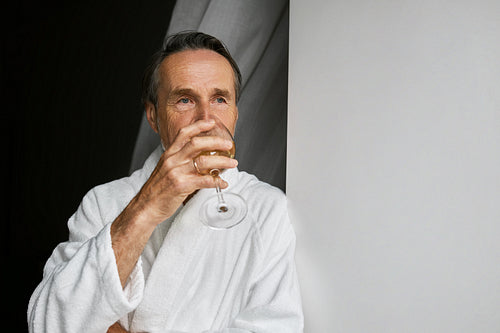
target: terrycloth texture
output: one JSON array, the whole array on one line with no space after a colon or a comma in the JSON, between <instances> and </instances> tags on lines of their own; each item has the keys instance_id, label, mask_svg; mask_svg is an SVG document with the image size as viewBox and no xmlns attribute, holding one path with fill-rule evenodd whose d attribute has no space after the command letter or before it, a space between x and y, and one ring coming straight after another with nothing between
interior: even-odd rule
<instances>
[{"instance_id":1,"label":"terrycloth texture","mask_svg":"<svg viewBox=\"0 0 500 333\"><path fill-rule=\"evenodd\" d=\"M303 322L300 295L294 264L295 236L287 214L285 197L280 190L259 181L255 177L235 169L225 171L222 175L230 185L227 191L238 193L247 201L249 211L245 221L230 230L212 230L199 222L198 213L201 202L214 193L213 189L200 190L188 203L155 229L124 289L122 290L111 244L110 225L146 181L162 153L159 147L147 160L143 168L129 177L96 187L86 195L77 211L68 222L70 240L57 246L44 268L44 278L31 297L28 312L29 332L105 332L116 320L132 332L287 332L302 332Z\"/></svg>"}]
</instances>

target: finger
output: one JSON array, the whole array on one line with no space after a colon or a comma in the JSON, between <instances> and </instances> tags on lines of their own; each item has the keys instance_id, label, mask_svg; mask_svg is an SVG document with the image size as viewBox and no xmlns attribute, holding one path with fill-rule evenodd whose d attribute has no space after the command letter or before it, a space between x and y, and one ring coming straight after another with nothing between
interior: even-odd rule
<instances>
[{"instance_id":1,"label":"finger","mask_svg":"<svg viewBox=\"0 0 500 333\"><path fill-rule=\"evenodd\" d=\"M232 154L230 152L233 147L233 141L219 137L215 136L198 136L193 138L182 148L182 155L186 157L191 159L197 156L203 152L212 152L219 151L223 155L227 155L228 157Z\"/></svg>"},{"instance_id":2,"label":"finger","mask_svg":"<svg viewBox=\"0 0 500 333\"><path fill-rule=\"evenodd\" d=\"M191 177L187 179L192 185L194 190L198 189L207 188L215 188L216 186L215 178L209 175L192 175ZM228 187L228 183L224 180L221 178L219 178L219 185L221 189L224 189Z\"/></svg>"},{"instance_id":3,"label":"finger","mask_svg":"<svg viewBox=\"0 0 500 333\"><path fill-rule=\"evenodd\" d=\"M238 164L237 160L228 157L222 156L215 156L201 155L194 158L193 161L194 171L201 174L209 174L210 170L217 169L219 170L235 168Z\"/></svg>"},{"instance_id":4,"label":"finger","mask_svg":"<svg viewBox=\"0 0 500 333\"><path fill-rule=\"evenodd\" d=\"M211 152L218 151L224 155L224 152L232 150L233 145L232 141L223 139L219 137L206 137L195 137L180 150L178 152L168 155L166 153L164 157L166 169L181 167L187 168L188 173L189 172L193 171L193 160L199 156L202 152L207 151ZM227 168L231 168L235 166L229 166ZM224 163L222 167L226 168L225 165ZM231 153L227 153L228 157Z\"/></svg>"},{"instance_id":5,"label":"finger","mask_svg":"<svg viewBox=\"0 0 500 333\"><path fill-rule=\"evenodd\" d=\"M179 130L174 141L169 148L171 153L175 153L182 149L187 143L191 141L192 138L198 135L203 132L205 132L211 129L215 126L215 121L211 119L207 120L200 120L183 128Z\"/></svg>"},{"instance_id":6,"label":"finger","mask_svg":"<svg viewBox=\"0 0 500 333\"><path fill-rule=\"evenodd\" d=\"M152 201L158 199L162 193L173 198L180 197L184 198L188 195L197 190L203 188L212 188L216 187L215 178L209 175L202 175L192 172L193 167L191 164L191 170L187 171L185 170L186 166L180 166L171 170L163 176L153 170L153 174L157 175L154 180L152 177L145 183L149 185L150 190L143 192L146 193L157 193L152 197ZM220 184L220 188L225 188L229 185L221 179ZM166 202L170 202L173 200L161 200Z\"/></svg>"}]
</instances>

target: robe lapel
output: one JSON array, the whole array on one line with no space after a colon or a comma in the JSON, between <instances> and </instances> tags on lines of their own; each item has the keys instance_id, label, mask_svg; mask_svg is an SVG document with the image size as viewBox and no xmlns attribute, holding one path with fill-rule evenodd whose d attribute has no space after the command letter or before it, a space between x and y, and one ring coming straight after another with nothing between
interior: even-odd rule
<instances>
[{"instance_id":1,"label":"robe lapel","mask_svg":"<svg viewBox=\"0 0 500 333\"><path fill-rule=\"evenodd\" d=\"M168 325L174 311L176 311L174 301L178 292L182 292L180 286L193 259L197 258L206 246L209 236L210 229L199 220L199 210L202 202L215 193L213 189L206 189L198 192L186 205L175 219L163 242L153 265L149 276L146 282L143 300L136 310L131 327L132 331L152 331L162 329Z\"/></svg>"}]
</instances>

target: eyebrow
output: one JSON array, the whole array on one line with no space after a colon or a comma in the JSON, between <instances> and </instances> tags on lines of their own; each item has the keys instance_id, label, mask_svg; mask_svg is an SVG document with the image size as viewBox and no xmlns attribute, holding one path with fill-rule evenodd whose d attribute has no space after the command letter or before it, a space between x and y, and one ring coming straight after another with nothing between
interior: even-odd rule
<instances>
[{"instance_id":1,"label":"eyebrow","mask_svg":"<svg viewBox=\"0 0 500 333\"><path fill-rule=\"evenodd\" d=\"M194 91L192 89L186 88L183 88L179 89L175 89L170 92L169 96L173 96L190 95L194 95Z\"/></svg>"},{"instance_id":2,"label":"eyebrow","mask_svg":"<svg viewBox=\"0 0 500 333\"><path fill-rule=\"evenodd\" d=\"M176 97L184 95L195 96L199 95L192 89L190 88L178 88L180 89L175 89L170 92L169 97ZM225 97L230 97L231 95L230 91L226 89L214 88L212 91L212 95L217 95Z\"/></svg>"},{"instance_id":3,"label":"eyebrow","mask_svg":"<svg viewBox=\"0 0 500 333\"><path fill-rule=\"evenodd\" d=\"M220 89L216 88L215 90L214 88L214 95L219 95L225 97L230 97L231 95L230 91L229 91L225 89Z\"/></svg>"}]
</instances>

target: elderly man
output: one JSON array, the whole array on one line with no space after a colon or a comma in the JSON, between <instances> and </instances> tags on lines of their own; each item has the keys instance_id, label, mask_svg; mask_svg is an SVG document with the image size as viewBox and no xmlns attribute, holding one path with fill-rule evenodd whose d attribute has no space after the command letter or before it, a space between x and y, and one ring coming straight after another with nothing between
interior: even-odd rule
<instances>
[{"instance_id":1,"label":"elderly man","mask_svg":"<svg viewBox=\"0 0 500 333\"><path fill-rule=\"evenodd\" d=\"M214 136L199 136L214 127L213 116L217 117L233 133L238 116L237 104L241 79L238 67L222 43L212 36L196 32L187 32L170 36L161 51L156 54L145 75L143 99L148 122L161 139L161 146L151 154L142 168L128 177L95 187L83 199L77 211L69 220L69 241L58 245L46 264L43 279L30 298L27 321L31 332L302 332L303 321L299 290L294 263L295 236L287 216L286 199L281 191L236 168L238 162L229 156L198 156L205 151L226 151L231 149L232 141ZM199 210L206 198L215 192L215 179L199 170L223 169L221 187L238 194L246 201L248 212L243 221L230 229L217 230L200 223Z\"/></svg>"}]
</instances>

